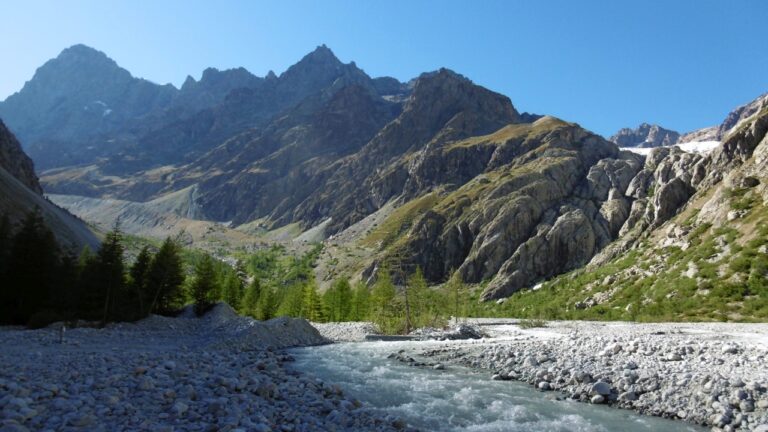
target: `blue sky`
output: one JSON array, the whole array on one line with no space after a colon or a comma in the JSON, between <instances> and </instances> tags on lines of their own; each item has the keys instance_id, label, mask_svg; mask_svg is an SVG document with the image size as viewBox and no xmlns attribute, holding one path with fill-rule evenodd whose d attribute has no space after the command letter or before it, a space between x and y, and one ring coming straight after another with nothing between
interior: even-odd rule
<instances>
[{"instance_id":1,"label":"blue sky","mask_svg":"<svg viewBox=\"0 0 768 432\"><path fill-rule=\"evenodd\" d=\"M729 110L768 91L768 43L764 32L768 16L768 0L542 1L417 1L244 1L83 1L2 0L0 100L19 90L41 64L71 44L84 43L103 51L133 74L160 83L180 85L188 74L198 78L205 67L227 68L241 66L260 76L272 69L278 74L320 44L327 44L343 62L353 61L372 76L388 75L404 80L446 66L489 88L509 96L520 111L551 114L578 123L601 134L610 134L619 128L645 121L684 131L719 123Z\"/></svg>"}]
</instances>

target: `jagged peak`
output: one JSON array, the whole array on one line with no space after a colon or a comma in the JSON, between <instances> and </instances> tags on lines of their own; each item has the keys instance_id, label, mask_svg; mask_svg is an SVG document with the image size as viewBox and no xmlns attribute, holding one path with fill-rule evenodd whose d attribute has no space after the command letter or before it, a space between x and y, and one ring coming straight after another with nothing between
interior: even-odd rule
<instances>
[{"instance_id":1,"label":"jagged peak","mask_svg":"<svg viewBox=\"0 0 768 432\"><path fill-rule=\"evenodd\" d=\"M415 83L416 84L421 81L434 79L445 80L455 80L469 83L474 84L471 80L464 76L450 69L444 67L434 71L422 73L416 80Z\"/></svg>"},{"instance_id":2,"label":"jagged peak","mask_svg":"<svg viewBox=\"0 0 768 432\"><path fill-rule=\"evenodd\" d=\"M343 64L336 56L330 48L323 44L319 46L314 50L303 57L297 64L297 65L308 62L317 63L321 63L336 64L340 65Z\"/></svg>"},{"instance_id":3,"label":"jagged peak","mask_svg":"<svg viewBox=\"0 0 768 432\"><path fill-rule=\"evenodd\" d=\"M218 69L214 67L209 67L205 69L204 69L202 74L201 81L211 77L215 75L218 75L221 71Z\"/></svg>"},{"instance_id":4,"label":"jagged peak","mask_svg":"<svg viewBox=\"0 0 768 432\"><path fill-rule=\"evenodd\" d=\"M337 70L344 65L335 55L331 50L324 45L322 45L306 55L298 62L290 67L280 75L280 78L293 75L299 75L309 73L320 70Z\"/></svg>"},{"instance_id":5,"label":"jagged peak","mask_svg":"<svg viewBox=\"0 0 768 432\"><path fill-rule=\"evenodd\" d=\"M66 60L70 59L81 60L100 63L114 67L119 67L115 61L101 51L83 44L77 44L64 49L54 60Z\"/></svg>"},{"instance_id":6,"label":"jagged peak","mask_svg":"<svg viewBox=\"0 0 768 432\"><path fill-rule=\"evenodd\" d=\"M181 87L182 90L191 86L195 85L197 82L191 75L187 75L187 76L184 82Z\"/></svg>"}]
</instances>

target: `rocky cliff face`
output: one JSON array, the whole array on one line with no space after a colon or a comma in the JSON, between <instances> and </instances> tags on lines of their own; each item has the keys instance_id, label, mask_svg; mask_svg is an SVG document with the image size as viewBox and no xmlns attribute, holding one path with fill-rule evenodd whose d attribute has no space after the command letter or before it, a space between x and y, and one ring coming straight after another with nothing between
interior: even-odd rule
<instances>
[{"instance_id":1,"label":"rocky cliff face","mask_svg":"<svg viewBox=\"0 0 768 432\"><path fill-rule=\"evenodd\" d=\"M632 215L624 224L621 237L595 257L586 269L553 279L534 294L507 299L512 309L525 308L534 316L544 310L556 311L563 318L636 319L646 317L668 320L706 319L736 321L765 320L768 315L768 185L768 108L763 108L733 125L731 116L717 129L729 130L720 147L705 156L685 154L675 150L660 149L651 153L630 187L630 193L644 195L633 203Z\"/></svg>"},{"instance_id":2,"label":"rocky cliff face","mask_svg":"<svg viewBox=\"0 0 768 432\"><path fill-rule=\"evenodd\" d=\"M95 235L83 222L64 210L56 206L44 198L30 159L22 150L21 145L0 120L0 215L7 217L12 224L18 224L30 211L39 211L62 247L67 251L76 254L86 245L94 249L98 247L99 242Z\"/></svg>"},{"instance_id":3,"label":"rocky cliff face","mask_svg":"<svg viewBox=\"0 0 768 432\"><path fill-rule=\"evenodd\" d=\"M443 185L435 204L414 221L401 237L385 246L383 257L373 265L380 268L394 257L406 257L406 267L421 267L426 277L433 281L443 280L456 268L466 282L491 281L481 297L486 300L505 297L542 279L581 266L616 237L619 229L628 216L632 199L622 193L642 166L641 157L621 151L614 145L576 125L550 117L544 117L531 124L511 124L490 135L454 142L437 150L424 149L414 168L427 161L435 166L460 167ZM410 183L425 183L420 169L412 169ZM370 268L368 274L373 274L377 268Z\"/></svg>"},{"instance_id":4,"label":"rocky cliff face","mask_svg":"<svg viewBox=\"0 0 768 432\"><path fill-rule=\"evenodd\" d=\"M681 134L677 132L665 129L657 125L652 125L643 123L634 129L624 128L620 130L608 139L615 143L620 147L635 147L648 148L664 146L669 146L677 143Z\"/></svg>"},{"instance_id":5,"label":"rocky cliff face","mask_svg":"<svg viewBox=\"0 0 768 432\"><path fill-rule=\"evenodd\" d=\"M42 189L34 170L34 166L32 161L23 151L20 144L16 138L0 119L0 166L12 176L19 180L25 186L37 194L42 194Z\"/></svg>"},{"instance_id":6,"label":"rocky cliff face","mask_svg":"<svg viewBox=\"0 0 768 432\"><path fill-rule=\"evenodd\" d=\"M620 231L620 239L595 257L590 264L593 268L607 263L638 244L639 241L653 234L655 230L671 219L697 198L731 186L722 186L723 179L735 176L740 167L750 163L768 128L768 106L763 106L766 96L762 96L751 103L738 108L729 115L720 126L708 130L729 131L721 145L714 151L706 155L683 152L676 148L654 149L646 159L644 167L631 182L627 193L636 198L630 216ZM705 223L712 214L709 210L699 222ZM761 111L744 108L762 106Z\"/></svg>"}]
</instances>

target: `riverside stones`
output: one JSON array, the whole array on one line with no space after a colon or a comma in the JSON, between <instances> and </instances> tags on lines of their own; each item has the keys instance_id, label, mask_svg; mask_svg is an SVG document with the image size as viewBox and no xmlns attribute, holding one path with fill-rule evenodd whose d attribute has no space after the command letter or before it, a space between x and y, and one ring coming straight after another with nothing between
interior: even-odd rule
<instances>
[{"instance_id":1,"label":"riverside stones","mask_svg":"<svg viewBox=\"0 0 768 432\"><path fill-rule=\"evenodd\" d=\"M103 329L76 328L69 331L65 344L59 344L52 329L31 330L0 329L0 431L55 430L97 430L120 431L143 430L223 430L266 431L287 430L390 431L408 429L407 425L394 426L395 418L377 414L347 398L337 387L308 378L285 367L293 359L279 350L287 346L325 343L324 339L306 323L283 320L263 323L230 315L218 305L210 314L200 318L166 318L154 316L134 324L111 324Z\"/></svg>"},{"instance_id":2,"label":"riverside stones","mask_svg":"<svg viewBox=\"0 0 768 432\"><path fill-rule=\"evenodd\" d=\"M727 430L760 430L761 425L768 424L768 369L765 365L768 357L768 324L603 324L583 322L551 322L546 329L522 330L508 326L483 326L490 338L481 343L450 345L429 351L431 360L490 370L497 379L511 379L528 383L538 390L558 390L577 401L613 405L651 415L677 419ZM538 358L546 358L546 362L538 362ZM746 338L732 335L751 335Z\"/></svg>"}]
</instances>

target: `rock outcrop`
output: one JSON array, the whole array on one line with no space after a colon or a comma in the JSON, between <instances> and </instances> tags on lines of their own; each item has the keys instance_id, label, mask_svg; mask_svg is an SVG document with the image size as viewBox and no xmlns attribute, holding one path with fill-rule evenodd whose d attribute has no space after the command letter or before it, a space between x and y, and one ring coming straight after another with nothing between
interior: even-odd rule
<instances>
[{"instance_id":1,"label":"rock outcrop","mask_svg":"<svg viewBox=\"0 0 768 432\"><path fill-rule=\"evenodd\" d=\"M11 133L0 120L0 216L7 217L12 226L16 225L26 217L29 212L38 211L56 237L59 244L67 251L76 254L86 245L94 249L98 248L99 242L95 235L85 223L66 211L58 207L43 197L41 188L35 175L32 163L28 156L23 152L19 143Z\"/></svg>"},{"instance_id":2,"label":"rock outcrop","mask_svg":"<svg viewBox=\"0 0 768 432\"><path fill-rule=\"evenodd\" d=\"M38 194L42 194L42 189L34 170L34 165L32 161L23 151L21 145L13 134L0 119L0 167L2 168L32 191Z\"/></svg>"}]
</instances>

